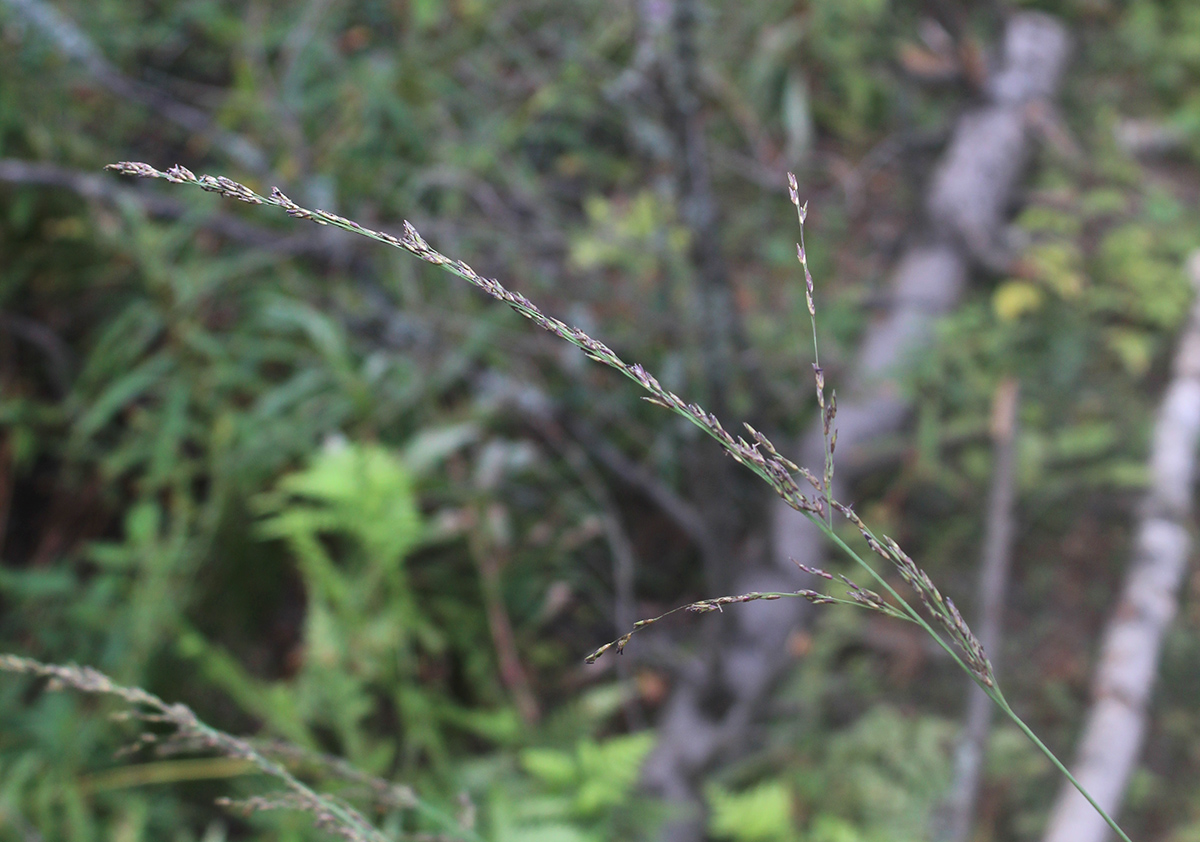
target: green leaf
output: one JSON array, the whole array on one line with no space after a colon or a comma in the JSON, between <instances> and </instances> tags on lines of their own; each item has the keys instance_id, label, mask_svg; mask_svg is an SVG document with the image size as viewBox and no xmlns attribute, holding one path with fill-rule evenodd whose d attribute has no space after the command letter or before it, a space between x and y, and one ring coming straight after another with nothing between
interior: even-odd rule
<instances>
[{"instance_id":1,"label":"green leaf","mask_svg":"<svg viewBox=\"0 0 1200 842\"><path fill-rule=\"evenodd\" d=\"M174 367L174 360L164 355L150 358L107 387L101 395L79 419L73 432L80 438L88 438L109 422L117 412L167 377Z\"/></svg>"},{"instance_id":2,"label":"green leaf","mask_svg":"<svg viewBox=\"0 0 1200 842\"><path fill-rule=\"evenodd\" d=\"M574 757L567 753L552 749L543 749L531 748L520 752L520 762L525 771L544 783L554 787L564 788L573 785L579 778L579 771Z\"/></svg>"},{"instance_id":3,"label":"green leaf","mask_svg":"<svg viewBox=\"0 0 1200 842\"><path fill-rule=\"evenodd\" d=\"M265 510L278 513L262 522L261 529L266 536L295 538L302 534L341 531L355 538L372 558L381 563L397 564L421 541L423 530L410 471L388 450L378 445L338 444L327 447L318 454L307 469L287 475L278 484L276 494L259 498Z\"/></svg>"},{"instance_id":4,"label":"green leaf","mask_svg":"<svg viewBox=\"0 0 1200 842\"><path fill-rule=\"evenodd\" d=\"M580 772L585 782L585 790L581 790L581 806L588 811L615 804L627 797L638 780L643 762L655 743L655 735L649 731L611 738L599 744L591 741L582 741L577 748ZM584 791L592 790L584 798Z\"/></svg>"},{"instance_id":5,"label":"green leaf","mask_svg":"<svg viewBox=\"0 0 1200 842\"><path fill-rule=\"evenodd\" d=\"M768 781L742 792L734 793L717 786L710 787L707 792L710 809L709 830L714 836L739 842L773 842L794 839L796 835L792 814L792 794L781 781Z\"/></svg>"}]
</instances>

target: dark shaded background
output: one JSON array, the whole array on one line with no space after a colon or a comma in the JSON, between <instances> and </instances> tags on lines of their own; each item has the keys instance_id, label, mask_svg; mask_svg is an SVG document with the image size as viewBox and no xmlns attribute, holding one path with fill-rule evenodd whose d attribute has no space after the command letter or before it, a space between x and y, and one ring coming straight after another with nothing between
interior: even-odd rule
<instances>
[{"instance_id":1,"label":"dark shaded background","mask_svg":"<svg viewBox=\"0 0 1200 842\"><path fill-rule=\"evenodd\" d=\"M581 657L643 617L728 589L735 570L768 556L768 491L684 423L641 401L633 387L469 288L395 251L197 192L103 174L105 163L134 159L228 176L394 232L409 218L431 242L593 334L722 417L792 441L812 419L811 340L784 173L794 169L810 208L806 239L816 285L822 362L831 385L850 379L857 337L889 304L883 282L905 245L928 235L921 197L958 116L979 101L1009 4L939 0L772 2L165 2L4 0L0 19L0 648L50 661L86 664L190 706L214 726L343 757L362 771L413 786L422 803L452 815L468 804L489 840L655 839L676 815L638 777L688 659L721 646L723 626L684 616L636 638L626 655L585 668ZM992 455L987 423L994 392L1007 376L1022 382L1014 568L1000 659L1008 698L1052 747L1068 758L1088 700L1091 657L1125 567L1153 413L1191 293L1182 267L1197 235L1200 8L1185 0L1062 0L1034 5L1066 22L1076 46L1060 98L1035 131L1037 151L1013 200L1008 264L973 269L969 296L903 377L914 410L905 433L872 443L869 468L848 495L869 524L897 539L971 615ZM845 608L824 609L787 639L795 665L736 743L692 775L714 840L896 840L929 838L931 817L947 791L966 681L910 628ZM0 680L0 836L23 840L317 838L310 816L220 810L212 799L268 791L272 782L232 766L146 750L115 758L137 727L109 721L112 706L7 676ZM1190 583L1166 645L1143 763L1130 786L1123 824L1136 840L1200 839L1200 625ZM1014 729L996 728L976 817L976 839L1037 839L1059 779ZM433 831L427 811L395 808L370 814L399 839Z\"/></svg>"}]
</instances>

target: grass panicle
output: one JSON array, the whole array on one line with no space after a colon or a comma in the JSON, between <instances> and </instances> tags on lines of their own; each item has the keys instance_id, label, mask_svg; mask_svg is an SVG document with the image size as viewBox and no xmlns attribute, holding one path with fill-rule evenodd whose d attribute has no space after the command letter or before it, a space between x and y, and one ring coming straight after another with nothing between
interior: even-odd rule
<instances>
[{"instance_id":1,"label":"grass panicle","mask_svg":"<svg viewBox=\"0 0 1200 842\"><path fill-rule=\"evenodd\" d=\"M401 237L371 229L327 211L305 209L298 205L277 188L272 188L268 197L264 196L239 183L224 177L197 176L183 166L174 166L164 172L144 163L121 162L109 165L107 169L131 176L164 179L172 183L189 185L246 203L279 207L294 218L337 227L403 250L428 263L441 267L485 292L559 338L583 350L588 357L620 372L650 393L645 400L668 409L685 418L716 440L733 458L759 475L794 509L825 517L827 513L822 501L810 499L803 494L793 475L800 468L780 454L765 436L747 425L753 444L726 431L718 418L695 403L689 403L665 388L639 364L628 364L609 348L583 331L545 314L523 295L510 291L494 279L483 277L463 261L450 258L431 247L411 224L405 220Z\"/></svg>"},{"instance_id":2,"label":"grass panicle","mask_svg":"<svg viewBox=\"0 0 1200 842\"><path fill-rule=\"evenodd\" d=\"M220 799L218 803L247 814L265 810L291 810L312 814L317 827L351 842L391 842L390 838L371 824L360 812L337 796L316 791L304 783L283 764L270 758L272 754L304 758L326 767L344 765L341 761L321 762L320 758L292 747L280 752L273 743L262 746L206 725L187 705L167 702L142 688L122 686L95 668L41 663L35 659L0 653L0 671L48 679L47 690L73 689L84 693L110 696L121 700L130 707L118 717L175 729L165 739L149 732L139 735L123 755L153 745L160 753L208 752L246 763L245 771L255 771L282 782L284 791L243 799ZM364 784L399 807L415 810L444 829L444 838L470 842L484 842L471 827L461 825L415 796L410 790L359 773L342 770L340 775Z\"/></svg>"},{"instance_id":3,"label":"grass panicle","mask_svg":"<svg viewBox=\"0 0 1200 842\"><path fill-rule=\"evenodd\" d=\"M800 232L796 252L804 274L806 302L813 333L814 355L813 369L824 444L824 465L820 478L783 456L763 434L745 424L752 443L729 433L716 416L662 387L656 378L639 364L628 364L604 344L583 331L545 314L524 296L509 290L494 279L482 277L465 262L446 256L430 246L407 220L400 236L370 229L330 212L302 208L276 187L266 196L226 177L198 176L180 165L163 172L145 163L123 162L107 166L118 173L190 185L247 203L279 207L291 217L340 228L405 251L430 264L439 266L497 299L550 333L583 350L588 357L622 373L651 394L644 399L686 418L718 442L730 456L763 478L788 505L810 519L833 543L881 586L883 594L860 588L845 577L838 577L849 589L847 599L807 589L791 592L753 593L702 600L638 622L626 634L591 653L586 659L591 663L611 649L621 653L635 633L681 611L706 613L736 604L789 597L806 599L816 604L850 604L917 623L954 659L1086 798L1124 842L1131 840L1010 707L1000 690L987 654L952 601L941 594L927 574L888 536L877 537L850 507L834 499L833 488L837 404L835 391L826 398L824 372L820 364L816 320L815 289L803 238L809 205L801 203L795 174L788 173L789 197L797 212ZM870 550L893 566L946 637L892 587L890 583L838 535L834 528L834 511L841 513L861 534ZM817 492L812 498L802 492L796 477L804 478ZM811 568L801 567L820 578L833 579L833 575ZM304 793L293 789L294 797L305 799Z\"/></svg>"}]
</instances>

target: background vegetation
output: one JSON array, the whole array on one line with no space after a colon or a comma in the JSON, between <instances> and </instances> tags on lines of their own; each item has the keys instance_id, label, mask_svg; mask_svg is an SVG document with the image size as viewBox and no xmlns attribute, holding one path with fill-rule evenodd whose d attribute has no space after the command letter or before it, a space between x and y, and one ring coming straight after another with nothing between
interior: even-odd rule
<instances>
[{"instance_id":1,"label":"background vegetation","mask_svg":"<svg viewBox=\"0 0 1200 842\"><path fill-rule=\"evenodd\" d=\"M646 657L584 668L582 656L620 631L616 621L715 594L696 546L659 504L613 465L635 463L704 512L702 443L615 378L480 296L406 257L218 201L104 177L102 192L0 181L0 650L88 665L187 705L222 730L286 741L412 788L421 802L380 803L374 815L394 835L438 832L433 815L469 812L489 840L650 839L665 810L636 786L672 676L646 636ZM970 50L994 43L1002 4L911 0L767 0L702 6L697 26L701 97L722 249L745 343L726 383L710 377L712 339L667 107L628 83L654 13L630 2L55 2L118 72L210 113L217 132L181 130L157 106L114 94L11 1L0 5L0 156L92 175L113 160L142 160L226 175L392 230L406 217L444 252L464 258L656 372L667 386L771 430L800 431L813 411L805 308L782 172L800 172L830 380L836 385L898 247L915 230L923 181L956 116L973 101ZM1033 164L1014 227L1024 255L1012 277L981 274L909 384L920 406L908 435L879 445L878 467L853 495L869 523L896 536L950 594L972 594L990 460L986 418L994 387L1010 374L1022 379L1021 529L1003 665L1008 697L1054 748L1068 748L1086 704L1091 649L1123 569L1153 408L1190 294L1181 266L1199 235L1200 9L1187 0L1047 0L1079 39L1058 121ZM713 839L920 840L947 784L963 682L903 629L835 608L791 642L798 659L756 741L713 776L707 790ZM222 811L212 799L258 795L272 784L240 767L139 751L114 759L138 727L109 721L110 705L7 676L0 681L0 837L28 839L314 839L311 816ZM1189 603L1168 640L1148 747L1122 824L1134 839L1200 840L1200 614ZM984 839L1036 838L1058 781L1017 734L995 733L980 818ZM739 516L741 542L761 531L763 499L734 481L717 498ZM1139 158L1117 141L1135 126L1156 128L1166 152ZM622 553L637 560L633 605L622 603ZM685 620L674 633L680 645L704 645ZM259 156L231 154L230 135L250 141ZM304 771L327 787L328 763ZM944 35L965 49L938 52Z\"/></svg>"}]
</instances>

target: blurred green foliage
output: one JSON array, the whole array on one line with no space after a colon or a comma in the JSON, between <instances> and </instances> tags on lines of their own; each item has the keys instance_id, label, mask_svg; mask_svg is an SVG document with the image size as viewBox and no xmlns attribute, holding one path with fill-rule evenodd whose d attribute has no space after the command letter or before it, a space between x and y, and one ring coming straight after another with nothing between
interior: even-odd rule
<instances>
[{"instance_id":1,"label":"blurred green foliage","mask_svg":"<svg viewBox=\"0 0 1200 842\"><path fill-rule=\"evenodd\" d=\"M410 262L197 196L176 213L148 212L146 185L108 201L46 186L0 184L0 530L0 649L88 664L191 705L214 724L350 759L362 772L414 785L422 804L372 815L396 837L433 830L427 809L454 814L466 792L488 839L649 839L665 813L636 797L636 773L652 742L629 709L656 704L653 670L633 682L576 670L580 656L611 635L613 574L603 518L623 517L642 559L638 591L678 603L697 595L696 555L637 498L608 500L540 419L558 412L588 419L625 452L681 486L692 441L634 395L483 300ZM7 4L0 8L0 155L95 173L109 161L141 158L283 187L308 201L381 226L409 217L436 242L589 329L685 395L698 384L703 333L670 147L652 96L619 91L647 34L636 4L418 0L409 3L131 2L56 2L118 70L203 109L265 152L267 170L240 173L215 141L176 128L156 110L108 93ZM1020 476L1030 527L1020 564L1018 610L1039 617L1011 628L1015 649L1095 626L1121 566L1121 535L1078 536L1076 525L1129 500L1139 486L1152 403L1190 294L1181 263L1196 244L1199 14L1188 0L1050 0L1035 4L1069 19L1080 40L1062 118L1080 153L1043 148L1014 228L1023 256L1011 277L983 279L911 381L918 408L913 440L889 444L901 456L861 490L863 505L954 593L971 593L981 504L990 471L987 412L998 382L1017 375L1024 387ZM776 396L762 411L776 427L798 430L811 410L804 300L792 253L794 218L761 173L795 167L812 202L811 251L831 380L841 376L883 274L917 205L924 135L944 133L971 95L964 84L925 84L897 59L939 11L915 0L700 5L703 101L733 295ZM947 775L948 724L962 688L939 680L913 687L870 653L861 623L833 612L770 726L788 735L707 787L712 837L739 840L918 838ZM132 759L148 780L173 768L186 779L119 787L103 776L134 732L106 721L110 706L3 678L0 693L0 834L33 839L313 839L310 817L217 812L213 797L258 795L270 784L220 767L166 767L149 752ZM1189 676L1198 674L1197 619L1188 612L1168 651L1162 707L1131 821L1180 841L1196 837L1200 759L1181 747L1196 730ZM995 838L1031 839L1045 810L1048 774L1000 733L989 777ZM1063 741L1087 698L1082 668L1039 661L1012 665L1014 690ZM1142 164L1109 140L1123 117L1154 118L1187 138L1183 156ZM996 23L984 3L962 5L962 37L990 42ZM523 714L507 657L522 665L544 716ZM917 716L879 703L887 693L927 707ZM235 243L225 223L276 249ZM305 773L335 789L326 768Z\"/></svg>"},{"instance_id":2,"label":"blurred green foliage","mask_svg":"<svg viewBox=\"0 0 1200 842\"><path fill-rule=\"evenodd\" d=\"M1193 157L1200 151L1200 99L1196 92L1196 82L1200 75L1200 50L1197 46L1197 38L1200 34L1200 14L1195 5L1184 0L1164 0L1157 2L1142 1L1130 3L1120 22L1120 39L1112 53L1114 63L1124 68L1135 68L1148 84L1149 91L1153 96L1144 100L1137 116L1165 117L1172 125L1186 132Z\"/></svg>"}]
</instances>

